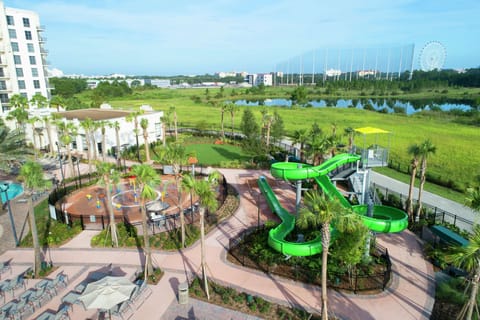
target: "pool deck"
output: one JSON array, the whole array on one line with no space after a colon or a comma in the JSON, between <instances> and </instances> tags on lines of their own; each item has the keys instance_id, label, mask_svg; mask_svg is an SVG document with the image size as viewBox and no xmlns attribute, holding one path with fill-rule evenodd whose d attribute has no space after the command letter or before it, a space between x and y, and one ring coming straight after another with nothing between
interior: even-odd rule
<instances>
[{"instance_id":1,"label":"pool deck","mask_svg":"<svg viewBox=\"0 0 480 320\"><path fill-rule=\"evenodd\" d=\"M262 221L272 216L257 189L248 182L267 172L249 170L221 169L228 182L237 189L240 195L240 206L233 216L224 221L208 234L206 240L207 262L210 278L239 290L261 296L271 301L287 305L301 306L311 312L321 312L320 287L307 285L234 265L226 261L226 250L230 239L235 238L241 231L258 223L259 214ZM391 286L382 293L368 296L349 294L329 290L329 307L332 313L343 319L357 320L364 319L429 319L433 307L435 286L433 268L423 257L421 244L416 236L407 230L397 234L384 234L377 237L379 244L388 248L393 264L393 280ZM118 273L131 278L144 262L143 252L136 249L95 249L90 247L90 240L96 231L86 231L59 248L46 248L44 252L46 259L59 267L56 272L66 272L69 276L69 285L28 318L32 319L49 309L56 311L60 307L62 298L91 273L112 265ZM187 249L174 252L154 251L153 262L164 270L165 274L160 283L152 287L152 294L144 300L142 305L136 307L130 319L194 319L199 317L205 319L218 318L218 309L212 308L211 316L205 315L200 311L205 305L194 300L176 314L178 285L200 271L200 244L196 244ZM0 261L10 261L14 268L12 275L6 274L6 278L18 273L26 267L31 265L33 254L31 249L9 249L2 243L3 253L0 257ZM279 184L273 187L280 201L289 208L293 207L294 191L289 187ZM97 310L86 310L79 305L74 305L70 315L70 319L95 319L98 315ZM229 319L247 319L246 315L232 315ZM30 280L27 287L32 287L37 280ZM2 241L8 236L5 231L0 237ZM7 230L8 224L2 221L2 227ZM261 211L256 210L259 202Z\"/></svg>"}]
</instances>

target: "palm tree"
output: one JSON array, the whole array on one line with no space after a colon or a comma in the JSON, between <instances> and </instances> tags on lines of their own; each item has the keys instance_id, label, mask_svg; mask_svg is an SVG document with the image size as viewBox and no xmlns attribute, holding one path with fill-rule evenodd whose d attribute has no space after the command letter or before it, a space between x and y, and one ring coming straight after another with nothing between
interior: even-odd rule
<instances>
[{"instance_id":1,"label":"palm tree","mask_svg":"<svg viewBox=\"0 0 480 320\"><path fill-rule=\"evenodd\" d=\"M60 111L60 107L65 105L65 103L64 99L60 96L57 95L57 96L52 97L50 100L50 106L56 108L58 112Z\"/></svg>"},{"instance_id":2,"label":"palm tree","mask_svg":"<svg viewBox=\"0 0 480 320\"><path fill-rule=\"evenodd\" d=\"M107 153L106 146L106 129L109 125L108 121L97 121L97 124L101 131L102 139L101 145L102 149L102 161L105 162L106 162L106 157Z\"/></svg>"},{"instance_id":3,"label":"palm tree","mask_svg":"<svg viewBox=\"0 0 480 320\"><path fill-rule=\"evenodd\" d=\"M19 129L24 130L24 125L28 118L28 102L27 98L23 96L18 94L13 94L10 99L10 105L12 106L12 110L8 112L6 119L9 120L16 120L16 127Z\"/></svg>"},{"instance_id":4,"label":"palm tree","mask_svg":"<svg viewBox=\"0 0 480 320\"><path fill-rule=\"evenodd\" d=\"M178 194L178 199L177 203L179 210L180 214L181 234L181 247L185 249L185 221L183 208L182 201L182 187L180 183L181 170L181 166L188 164L188 159L191 154L187 152L184 146L178 143L169 144L169 145L161 150L160 156L157 160L161 161L164 164L171 165L175 176L175 181Z\"/></svg>"},{"instance_id":5,"label":"palm tree","mask_svg":"<svg viewBox=\"0 0 480 320\"><path fill-rule=\"evenodd\" d=\"M269 147L270 141L270 133L273 122L274 124L275 118L274 119L273 115L269 114L267 109L262 109L261 114L262 112L262 117L263 125L265 130L266 146Z\"/></svg>"},{"instance_id":6,"label":"palm tree","mask_svg":"<svg viewBox=\"0 0 480 320\"><path fill-rule=\"evenodd\" d=\"M479 211L480 209L480 185L479 185L475 187L471 187L467 188L466 193L467 195L465 200L465 204L469 207L475 210Z\"/></svg>"},{"instance_id":7,"label":"palm tree","mask_svg":"<svg viewBox=\"0 0 480 320\"><path fill-rule=\"evenodd\" d=\"M480 225L474 225L473 232L468 239L470 243L466 246L460 247L457 246L452 248L452 254L447 256L447 261L473 274L471 280L472 286L469 299L456 319L461 319L466 314L465 319L469 320L472 319L473 310L476 305L478 290L480 279ZM467 193L465 201L466 205L476 211L480 211L480 184L479 186L467 188Z\"/></svg>"},{"instance_id":8,"label":"palm tree","mask_svg":"<svg viewBox=\"0 0 480 320\"><path fill-rule=\"evenodd\" d=\"M17 166L31 156L32 152L31 148L28 148L26 143L25 134L20 129L11 130L6 126L2 118L0 118L0 170L8 172L11 170L13 166Z\"/></svg>"},{"instance_id":9,"label":"palm tree","mask_svg":"<svg viewBox=\"0 0 480 320\"><path fill-rule=\"evenodd\" d=\"M37 106L37 108L44 108L48 105L48 101L46 97L45 97L39 93L37 93L30 99L30 103Z\"/></svg>"},{"instance_id":10,"label":"palm tree","mask_svg":"<svg viewBox=\"0 0 480 320\"><path fill-rule=\"evenodd\" d=\"M41 131L44 129L36 127L36 123L40 121L41 120L39 117L35 116L30 118L27 121L27 123L31 125L32 131L32 136L33 148L36 155L36 150L39 150L41 147L41 143L40 139ZM37 138L36 140L37 135L39 139L38 144L37 143Z\"/></svg>"},{"instance_id":11,"label":"palm tree","mask_svg":"<svg viewBox=\"0 0 480 320\"><path fill-rule=\"evenodd\" d=\"M464 318L468 320L472 319L473 312L474 308L478 311L476 308L478 290L480 279L480 225L474 225L473 232L468 239L469 240L469 244L465 246L457 246L452 248L452 253L446 257L447 262L451 263L458 267L462 268L468 272L470 272L472 276L470 280L471 282L470 296L468 300L457 317L457 319L462 319ZM478 206L476 210L480 209Z\"/></svg>"},{"instance_id":12,"label":"palm tree","mask_svg":"<svg viewBox=\"0 0 480 320\"><path fill-rule=\"evenodd\" d=\"M338 201L327 199L325 195L315 190L310 190L305 194L304 203L305 207L300 210L299 218L297 219L296 223L300 228L304 229L308 227L317 228L321 227L322 237L322 267L321 271L322 303L322 320L328 320L327 281L327 268L329 249L331 238L330 224L337 217L343 214L345 210Z\"/></svg>"},{"instance_id":13,"label":"palm tree","mask_svg":"<svg viewBox=\"0 0 480 320\"><path fill-rule=\"evenodd\" d=\"M140 111L135 111L130 113L126 118L126 119L128 122L132 122L133 120L134 126L134 131L136 139L136 144L137 158L140 162L139 147L139 142L138 138L139 130L139 126L138 117L143 114L143 110L138 110Z\"/></svg>"},{"instance_id":14,"label":"palm tree","mask_svg":"<svg viewBox=\"0 0 480 320\"><path fill-rule=\"evenodd\" d=\"M353 153L354 138L356 134L356 132L352 127L348 127L344 129L344 133L347 135L348 139L348 152Z\"/></svg>"},{"instance_id":15,"label":"palm tree","mask_svg":"<svg viewBox=\"0 0 480 320\"><path fill-rule=\"evenodd\" d=\"M60 141L65 147L67 154L68 161L71 173L71 177L75 177L75 170L72 157L70 144L73 142L77 134L77 130L76 126L72 123L66 123L58 120L57 124L57 128L59 132L60 138L59 136Z\"/></svg>"},{"instance_id":16,"label":"palm tree","mask_svg":"<svg viewBox=\"0 0 480 320\"><path fill-rule=\"evenodd\" d=\"M44 176L42 168L39 164L32 161L28 161L21 167L20 172L19 179L23 181L25 193L28 198L28 205L29 209L28 216L29 227L32 234L34 253L34 273L36 278L39 277L39 273L42 260L41 251L34 211L33 198L34 193L37 191L43 190L50 187L50 181L44 179Z\"/></svg>"},{"instance_id":17,"label":"palm tree","mask_svg":"<svg viewBox=\"0 0 480 320\"><path fill-rule=\"evenodd\" d=\"M420 150L419 146L417 144L413 144L408 147L408 155L412 155L411 166L411 172L409 188L408 195L406 202L406 208L409 219L411 222L413 219L413 193L416 176L418 167L418 158Z\"/></svg>"},{"instance_id":18,"label":"palm tree","mask_svg":"<svg viewBox=\"0 0 480 320\"><path fill-rule=\"evenodd\" d=\"M176 142L178 139L177 118L177 114L174 106L171 106L170 109L170 111L173 115L174 133L175 139Z\"/></svg>"},{"instance_id":19,"label":"palm tree","mask_svg":"<svg viewBox=\"0 0 480 320\"><path fill-rule=\"evenodd\" d=\"M121 150L120 133L120 124L118 121L114 121L109 123L110 128L112 128L115 130L116 144L116 153L117 167L121 167Z\"/></svg>"},{"instance_id":20,"label":"palm tree","mask_svg":"<svg viewBox=\"0 0 480 320\"><path fill-rule=\"evenodd\" d=\"M114 209L112 203L112 198L111 191L112 183L115 184L115 180L118 180L119 175L115 168L114 164L106 162L97 162L96 165L97 172L101 177L100 182L104 187L106 191L106 201L107 209L109 212L109 226L111 234L112 242L115 247L118 247L118 235L115 220Z\"/></svg>"},{"instance_id":21,"label":"palm tree","mask_svg":"<svg viewBox=\"0 0 480 320\"><path fill-rule=\"evenodd\" d=\"M220 105L221 121L221 136L223 141L225 138L224 121L224 115L228 108L228 105L226 104L222 104Z\"/></svg>"},{"instance_id":22,"label":"palm tree","mask_svg":"<svg viewBox=\"0 0 480 320\"><path fill-rule=\"evenodd\" d=\"M423 142L423 143L419 145L419 155L421 158L420 181L418 193L418 206L416 215L416 219L419 219L422 209L422 205L421 198L423 189L426 179L427 159L431 154L435 154L436 150L436 146L428 139Z\"/></svg>"},{"instance_id":23,"label":"palm tree","mask_svg":"<svg viewBox=\"0 0 480 320\"><path fill-rule=\"evenodd\" d=\"M239 109L240 108L236 105L232 103L231 103L227 105L227 110L230 114L231 120L231 136L234 141L234 118L236 113Z\"/></svg>"},{"instance_id":24,"label":"palm tree","mask_svg":"<svg viewBox=\"0 0 480 320\"><path fill-rule=\"evenodd\" d=\"M136 180L140 192L139 196L141 201L140 209L142 218L142 227L144 243L145 261L145 269L144 271L145 281L147 281L149 275L153 273L152 255L149 240L147 221L146 204L147 200L154 199L157 195L155 187L159 185L161 181L157 172L149 165L145 164L131 166L131 173L132 175L136 176Z\"/></svg>"},{"instance_id":25,"label":"palm tree","mask_svg":"<svg viewBox=\"0 0 480 320\"><path fill-rule=\"evenodd\" d=\"M308 138L307 131L304 129L297 129L299 130L295 130L293 136L293 143L296 144L300 144L300 151L299 149L300 155L300 159L303 163L305 161L304 156L304 149L306 142L307 144Z\"/></svg>"},{"instance_id":26,"label":"palm tree","mask_svg":"<svg viewBox=\"0 0 480 320\"><path fill-rule=\"evenodd\" d=\"M219 172L215 171L206 178L197 180L190 175L185 175L182 181L185 189L193 191L199 198L200 208L199 207L200 215L201 243L201 261L202 277L207 298L209 301L209 293L207 275L206 255L205 240L205 210L214 211L217 209L218 205L215 188L218 184Z\"/></svg>"},{"instance_id":27,"label":"palm tree","mask_svg":"<svg viewBox=\"0 0 480 320\"><path fill-rule=\"evenodd\" d=\"M52 122L56 122L59 118L58 114L53 113L51 114L43 117L43 122L44 122L47 134L49 148L49 152L52 157L55 153L55 151L52 136Z\"/></svg>"},{"instance_id":28,"label":"palm tree","mask_svg":"<svg viewBox=\"0 0 480 320\"><path fill-rule=\"evenodd\" d=\"M307 152L308 156L313 159L313 165L316 166L323 163L326 154L328 154L332 148L334 144L331 137L325 136L312 136L309 142L309 148Z\"/></svg>"},{"instance_id":29,"label":"palm tree","mask_svg":"<svg viewBox=\"0 0 480 320\"><path fill-rule=\"evenodd\" d=\"M94 128L94 124L93 120L87 117L82 122L81 120L80 125L83 129L85 133L85 140L87 148L87 154L88 170L90 176L92 172L92 155L91 157L92 151L92 141L91 141L93 126Z\"/></svg>"},{"instance_id":30,"label":"palm tree","mask_svg":"<svg viewBox=\"0 0 480 320\"><path fill-rule=\"evenodd\" d=\"M140 122L140 125L142 129L144 141L144 145L146 157L146 162L149 163L150 163L151 159L150 158L149 144L148 139L148 119L144 118L142 118Z\"/></svg>"}]
</instances>

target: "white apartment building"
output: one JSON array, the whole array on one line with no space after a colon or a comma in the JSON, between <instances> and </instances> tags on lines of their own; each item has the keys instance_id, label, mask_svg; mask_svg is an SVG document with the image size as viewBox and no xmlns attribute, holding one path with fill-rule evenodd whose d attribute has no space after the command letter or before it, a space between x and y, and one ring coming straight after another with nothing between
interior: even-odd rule
<instances>
[{"instance_id":1,"label":"white apartment building","mask_svg":"<svg viewBox=\"0 0 480 320\"><path fill-rule=\"evenodd\" d=\"M247 82L253 86L257 86L261 84L265 86L272 86L273 84L273 77L271 73L263 73L259 74L249 74L247 77Z\"/></svg>"},{"instance_id":2,"label":"white apartment building","mask_svg":"<svg viewBox=\"0 0 480 320\"><path fill-rule=\"evenodd\" d=\"M0 110L0 116L9 110L9 100L12 95L17 94L24 95L29 101L37 92L47 98L50 98L50 89L47 77L47 72L46 68L48 64L46 60L47 52L44 47L46 38L42 34L45 28L40 23L38 14L32 11L20 9L4 7L3 2L0 1L0 99L2 107Z\"/></svg>"}]
</instances>

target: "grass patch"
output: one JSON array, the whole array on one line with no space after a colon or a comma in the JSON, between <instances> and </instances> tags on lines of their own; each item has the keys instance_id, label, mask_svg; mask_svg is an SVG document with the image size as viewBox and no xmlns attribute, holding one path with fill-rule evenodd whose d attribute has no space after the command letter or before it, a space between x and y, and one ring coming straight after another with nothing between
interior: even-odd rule
<instances>
[{"instance_id":1,"label":"grass patch","mask_svg":"<svg viewBox=\"0 0 480 320\"><path fill-rule=\"evenodd\" d=\"M186 146L187 152L195 152L200 163L203 165L220 166L220 164L232 161L247 162L250 158L248 155L244 153L240 147L236 146L223 144L224 145L206 144L197 144L195 145L190 145Z\"/></svg>"},{"instance_id":2,"label":"grass patch","mask_svg":"<svg viewBox=\"0 0 480 320\"><path fill-rule=\"evenodd\" d=\"M45 199L34 208L40 245L43 246L56 247L63 244L78 234L82 231L80 224L76 223L71 227L61 222L54 220L50 216L48 205L48 199ZM21 241L19 245L21 247L32 247L33 244L31 232L29 232Z\"/></svg>"}]
</instances>

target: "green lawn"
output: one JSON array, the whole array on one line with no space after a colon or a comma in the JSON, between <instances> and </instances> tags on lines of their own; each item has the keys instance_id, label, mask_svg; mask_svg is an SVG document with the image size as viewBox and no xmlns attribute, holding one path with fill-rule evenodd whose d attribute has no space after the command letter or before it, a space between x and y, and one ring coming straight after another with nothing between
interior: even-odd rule
<instances>
[{"instance_id":1,"label":"green lawn","mask_svg":"<svg viewBox=\"0 0 480 320\"><path fill-rule=\"evenodd\" d=\"M238 160L239 162L243 162L247 161L251 158L243 152L241 148L237 146L227 145L203 144L197 144L193 145L187 145L186 148L188 152L194 151L199 161L199 164L204 165L219 166L223 162Z\"/></svg>"},{"instance_id":2,"label":"green lawn","mask_svg":"<svg viewBox=\"0 0 480 320\"><path fill-rule=\"evenodd\" d=\"M465 195L461 193L445 187L430 183L427 181L424 187L425 190L432 193L459 203L464 203L465 199ZM375 168L374 171L383 174L392 178L399 181L409 184L410 182L410 175L402 173L387 167L383 167L381 168ZM420 182L418 178L416 180L415 186L418 187ZM414 193L414 198L418 197Z\"/></svg>"}]
</instances>

